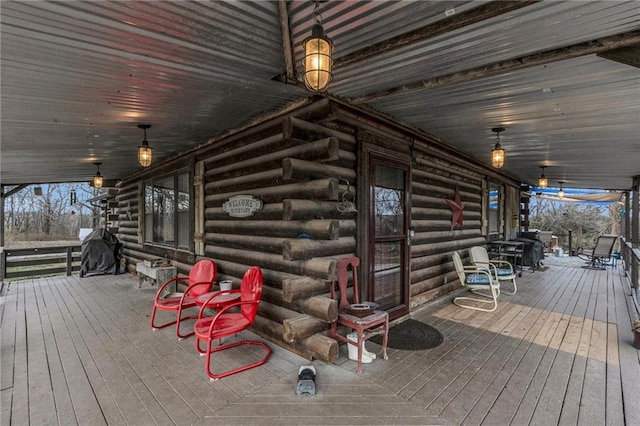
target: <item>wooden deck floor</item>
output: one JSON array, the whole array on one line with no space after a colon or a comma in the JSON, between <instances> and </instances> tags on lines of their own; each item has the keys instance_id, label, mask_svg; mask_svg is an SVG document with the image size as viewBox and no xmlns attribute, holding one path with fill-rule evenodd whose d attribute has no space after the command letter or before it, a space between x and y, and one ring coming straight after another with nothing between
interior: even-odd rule
<instances>
[{"instance_id":1,"label":"wooden deck floor","mask_svg":"<svg viewBox=\"0 0 640 426\"><path fill-rule=\"evenodd\" d=\"M355 374L355 362L348 360L344 346L337 366L314 361L318 372L316 397L297 397L294 392L298 367L309 362L271 344L275 353L266 365L210 383L191 338L178 342L170 329L152 332L148 323L154 288L137 289L133 276L68 277L5 283L2 296L0 425L198 424L358 424L615 425L640 425L640 352L632 346L629 311L633 310L621 268L599 271L551 266L547 271L523 274L516 296L501 296L499 310L490 314L456 307L448 297L414 313L412 317L437 327L445 337L443 345L427 351L390 350L390 358L365 365L364 374ZM240 347L232 353L221 353L214 359L225 368L252 356L250 347ZM368 350L379 349L374 343L368 343Z\"/></svg>"}]
</instances>

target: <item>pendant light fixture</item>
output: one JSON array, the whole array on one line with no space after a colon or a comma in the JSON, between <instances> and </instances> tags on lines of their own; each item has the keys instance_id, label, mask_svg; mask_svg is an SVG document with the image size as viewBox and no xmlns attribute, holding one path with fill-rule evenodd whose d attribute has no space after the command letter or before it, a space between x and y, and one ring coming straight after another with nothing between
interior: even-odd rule
<instances>
[{"instance_id":1,"label":"pendant light fixture","mask_svg":"<svg viewBox=\"0 0 640 426\"><path fill-rule=\"evenodd\" d=\"M144 138L141 145L138 146L138 161L141 166L146 167L150 166L152 161L152 152L153 148L149 147L146 135L146 130L151 127L151 125L145 124L138 124L137 127L143 129L144 133Z\"/></svg>"},{"instance_id":2,"label":"pendant light fixture","mask_svg":"<svg viewBox=\"0 0 640 426\"><path fill-rule=\"evenodd\" d=\"M99 166L103 163L99 162L95 162L94 165L96 165L97 169L96 175L94 176L93 181L93 186L96 188L102 188L103 184L103 178L100 173Z\"/></svg>"},{"instance_id":3,"label":"pendant light fixture","mask_svg":"<svg viewBox=\"0 0 640 426\"><path fill-rule=\"evenodd\" d=\"M558 183L560 184L560 188L557 194L557 196L561 199L563 199L565 196L565 192L563 188L564 181L559 181Z\"/></svg>"},{"instance_id":4,"label":"pendant light fixture","mask_svg":"<svg viewBox=\"0 0 640 426\"><path fill-rule=\"evenodd\" d=\"M324 34L324 30L321 24L321 17L319 11L319 1L316 0L313 15L315 22L310 37L304 40L303 45L304 55L303 64L304 68L303 79L307 88L315 92L320 92L325 91L333 77L332 70L333 60L332 56L333 50L333 43L331 39Z\"/></svg>"},{"instance_id":5,"label":"pendant light fixture","mask_svg":"<svg viewBox=\"0 0 640 426\"><path fill-rule=\"evenodd\" d=\"M544 174L544 168L545 170L546 166L540 166L540 167L542 170L540 178L538 180L538 187L542 189L546 189L548 186L548 180Z\"/></svg>"},{"instance_id":6,"label":"pendant light fixture","mask_svg":"<svg viewBox=\"0 0 640 426\"><path fill-rule=\"evenodd\" d=\"M491 160L493 168L499 168L503 167L505 159L505 150L501 147L499 133L505 131L505 127L495 127L490 130L497 133L497 138L495 146L491 153Z\"/></svg>"}]
</instances>

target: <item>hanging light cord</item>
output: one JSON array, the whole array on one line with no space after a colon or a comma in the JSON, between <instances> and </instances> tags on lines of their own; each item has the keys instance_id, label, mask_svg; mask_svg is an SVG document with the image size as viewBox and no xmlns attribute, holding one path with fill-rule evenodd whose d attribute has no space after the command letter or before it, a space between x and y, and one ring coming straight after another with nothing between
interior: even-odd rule
<instances>
[{"instance_id":1,"label":"hanging light cord","mask_svg":"<svg viewBox=\"0 0 640 426\"><path fill-rule=\"evenodd\" d=\"M316 0L314 8L313 17L316 23L321 25L322 23L322 19L321 15L319 11L319 2Z\"/></svg>"}]
</instances>

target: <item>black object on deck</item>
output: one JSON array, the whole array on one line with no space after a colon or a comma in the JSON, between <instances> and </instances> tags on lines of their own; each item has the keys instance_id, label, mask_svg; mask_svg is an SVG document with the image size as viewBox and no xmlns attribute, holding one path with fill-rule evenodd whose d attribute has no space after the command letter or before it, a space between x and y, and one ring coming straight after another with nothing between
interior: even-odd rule
<instances>
[{"instance_id":1,"label":"black object on deck","mask_svg":"<svg viewBox=\"0 0 640 426\"><path fill-rule=\"evenodd\" d=\"M120 260L120 244L117 238L111 233L103 228L93 230L90 234L86 236L81 245L81 260L80 277L91 275L110 274L117 274Z\"/></svg>"}]
</instances>

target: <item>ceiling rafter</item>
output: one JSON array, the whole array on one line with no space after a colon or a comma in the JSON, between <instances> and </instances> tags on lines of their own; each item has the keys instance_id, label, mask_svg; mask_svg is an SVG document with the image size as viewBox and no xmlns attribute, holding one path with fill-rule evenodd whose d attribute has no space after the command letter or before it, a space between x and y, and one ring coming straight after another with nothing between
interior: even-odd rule
<instances>
[{"instance_id":1,"label":"ceiling rafter","mask_svg":"<svg viewBox=\"0 0 640 426\"><path fill-rule=\"evenodd\" d=\"M499 75L517 70L592 54L601 54L611 50L640 44L640 30L639 30L565 47L485 65L475 68L432 78L352 98L351 101L358 104L371 102L390 97L428 90L488 77Z\"/></svg>"},{"instance_id":2,"label":"ceiling rafter","mask_svg":"<svg viewBox=\"0 0 640 426\"><path fill-rule=\"evenodd\" d=\"M623 47L605 52L599 53L598 56L607 59L635 67L640 68L640 43L632 46L627 47Z\"/></svg>"},{"instance_id":3,"label":"ceiling rafter","mask_svg":"<svg viewBox=\"0 0 640 426\"><path fill-rule=\"evenodd\" d=\"M279 20L282 37L282 43L286 69L286 79L289 80L291 79L296 80L297 76L294 58L293 47L290 31L290 25L287 4L286 0L278 0L278 6Z\"/></svg>"},{"instance_id":4,"label":"ceiling rafter","mask_svg":"<svg viewBox=\"0 0 640 426\"><path fill-rule=\"evenodd\" d=\"M335 68L343 67L383 53L398 49L411 44L429 39L494 17L531 5L539 2L539 0L533 1L494 1L461 13L452 15L442 20L415 30L383 41L361 49L344 56L335 59L334 64Z\"/></svg>"}]
</instances>

